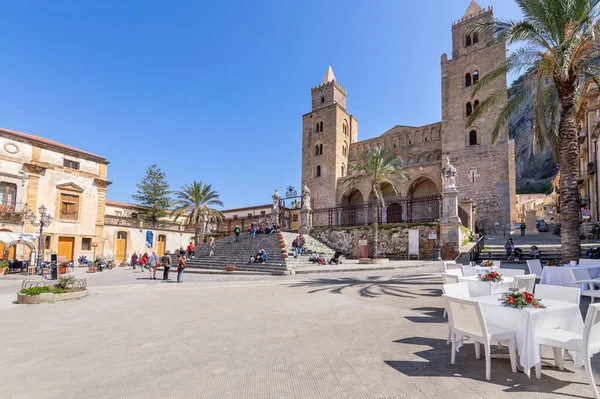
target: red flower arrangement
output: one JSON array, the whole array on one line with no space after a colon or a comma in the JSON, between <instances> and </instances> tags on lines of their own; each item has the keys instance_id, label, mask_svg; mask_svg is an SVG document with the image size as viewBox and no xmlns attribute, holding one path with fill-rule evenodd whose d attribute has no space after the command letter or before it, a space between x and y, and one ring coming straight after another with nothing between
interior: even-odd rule
<instances>
[{"instance_id":1,"label":"red flower arrangement","mask_svg":"<svg viewBox=\"0 0 600 399\"><path fill-rule=\"evenodd\" d=\"M545 308L546 306L542 304L540 299L534 297L534 295L527 292L516 291L512 292L509 292L502 295L503 306L512 307L520 309L527 307L541 308Z\"/></svg>"},{"instance_id":2,"label":"red flower arrangement","mask_svg":"<svg viewBox=\"0 0 600 399\"><path fill-rule=\"evenodd\" d=\"M486 260L481 263L481 266L486 267L490 267L494 266L494 261L490 259Z\"/></svg>"},{"instance_id":3,"label":"red flower arrangement","mask_svg":"<svg viewBox=\"0 0 600 399\"><path fill-rule=\"evenodd\" d=\"M547 266L561 266L560 264L560 260L558 259L552 259L547 262Z\"/></svg>"},{"instance_id":4,"label":"red flower arrangement","mask_svg":"<svg viewBox=\"0 0 600 399\"><path fill-rule=\"evenodd\" d=\"M481 276L480 281L498 282L502 282L503 280L502 275L496 272L488 272Z\"/></svg>"}]
</instances>

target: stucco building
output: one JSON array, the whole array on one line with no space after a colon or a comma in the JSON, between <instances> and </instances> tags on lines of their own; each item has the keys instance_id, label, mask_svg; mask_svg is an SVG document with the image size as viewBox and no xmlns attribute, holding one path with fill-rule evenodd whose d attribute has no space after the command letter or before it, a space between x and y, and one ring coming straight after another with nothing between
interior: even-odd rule
<instances>
[{"instance_id":1,"label":"stucco building","mask_svg":"<svg viewBox=\"0 0 600 399\"><path fill-rule=\"evenodd\" d=\"M383 192L389 205L382 213L383 222L433 220L440 217L438 203L435 199L441 192L441 168L447 156L458 172L457 187L460 197L460 214L463 224L474 224L487 230L491 226L507 226L516 216L514 197L516 193L514 154L514 143L508 139L507 127L500 131L496 143L492 144L492 133L499 111L507 101L505 97L472 127L466 127L470 115L489 94L507 88L506 76L501 77L481 91L474 99L470 94L477 81L506 60L506 43L496 41L491 33L470 33L475 24L493 19L493 10L482 8L473 0L462 18L452 25L452 56L441 55L442 121L418 127L397 125L378 137L362 141L358 140L358 120L347 107L347 93L329 67L321 84L311 90L312 110L303 116L303 131L302 178L312 192L313 222L314 226L365 224L372 218L367 204L374 198L368 183L350 190L344 182L347 174L362 153L376 147L384 147L404 160L411 181L398 183L401 188L399 197L391 187L384 187Z\"/></svg>"},{"instance_id":2,"label":"stucco building","mask_svg":"<svg viewBox=\"0 0 600 399\"><path fill-rule=\"evenodd\" d=\"M70 260L77 254L87 255L90 259L93 252L93 243L101 240L103 234L106 193L107 187L111 184L107 179L107 171L108 161L103 157L37 136L0 128L0 230L18 233L37 233L37 228L28 222L26 216L33 211L36 215L41 204L47 208L47 212L54 217L54 221L44 229L43 246L43 258L49 261L50 253L56 253L61 259ZM14 247L2 242L0 246L0 253L3 259L29 259L33 248L20 246Z\"/></svg>"}]
</instances>

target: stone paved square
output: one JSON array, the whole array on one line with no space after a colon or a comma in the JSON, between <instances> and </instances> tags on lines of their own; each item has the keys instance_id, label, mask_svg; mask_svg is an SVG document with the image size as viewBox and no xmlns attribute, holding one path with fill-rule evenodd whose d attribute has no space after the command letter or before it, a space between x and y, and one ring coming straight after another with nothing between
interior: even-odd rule
<instances>
[{"instance_id":1,"label":"stone paved square","mask_svg":"<svg viewBox=\"0 0 600 399\"><path fill-rule=\"evenodd\" d=\"M429 398L436 397L461 398L592 397L582 370L573 371L570 360L562 372L552 366L551 350L544 351L543 380L529 379L523 373L511 374L509 360L492 358L492 381L485 381L485 360L475 360L472 342L458 353L456 366L450 366L450 347L446 345L447 323L442 319L439 266L398 270L351 273L333 273L287 277L187 275L183 284L147 280L147 274L134 273L128 268L87 275L91 296L82 300L51 305L7 305L7 300L18 288L20 281L1 281L0 286L0 335L4 338L0 356L3 371L0 375L0 399L137 398Z\"/></svg>"}]
</instances>

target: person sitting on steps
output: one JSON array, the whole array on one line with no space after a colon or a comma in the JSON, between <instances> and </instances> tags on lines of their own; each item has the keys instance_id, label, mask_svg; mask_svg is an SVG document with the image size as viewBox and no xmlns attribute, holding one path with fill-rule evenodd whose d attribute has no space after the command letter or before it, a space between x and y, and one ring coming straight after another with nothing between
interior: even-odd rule
<instances>
[{"instance_id":1,"label":"person sitting on steps","mask_svg":"<svg viewBox=\"0 0 600 399\"><path fill-rule=\"evenodd\" d=\"M262 263L266 262L267 259L268 261L268 254L264 249L260 249L256 255L250 257L250 262L248 263Z\"/></svg>"}]
</instances>

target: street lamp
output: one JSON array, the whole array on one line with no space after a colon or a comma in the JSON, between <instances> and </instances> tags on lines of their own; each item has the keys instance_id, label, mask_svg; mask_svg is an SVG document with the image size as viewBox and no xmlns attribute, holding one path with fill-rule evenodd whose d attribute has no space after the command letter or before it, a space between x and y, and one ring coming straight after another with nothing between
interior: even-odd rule
<instances>
[{"instance_id":1,"label":"street lamp","mask_svg":"<svg viewBox=\"0 0 600 399\"><path fill-rule=\"evenodd\" d=\"M47 208L42 204L38 209L40 215L38 222L38 217L32 212L28 217L29 222L34 226L40 228L39 230L38 249L36 263L36 274L42 274L42 270L41 266L42 260L43 238L43 228L51 224L53 220L52 216L46 213Z\"/></svg>"}]
</instances>

